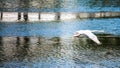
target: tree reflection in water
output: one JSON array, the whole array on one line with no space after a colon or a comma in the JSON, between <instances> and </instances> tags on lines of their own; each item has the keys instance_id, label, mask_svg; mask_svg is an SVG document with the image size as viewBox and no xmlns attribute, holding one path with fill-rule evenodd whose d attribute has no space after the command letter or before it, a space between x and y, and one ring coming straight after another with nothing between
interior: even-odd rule
<instances>
[{"instance_id":1,"label":"tree reflection in water","mask_svg":"<svg viewBox=\"0 0 120 68\"><path fill-rule=\"evenodd\" d=\"M86 37L83 37L74 39L71 37L67 38L55 37L50 38L40 37L27 37L29 36L21 37L0 37L0 62L5 64L2 65L6 65L9 61L9 63L13 63L12 67L13 65L14 67L15 63L21 63L19 64L18 65L19 68L23 63L24 62L31 65L26 65L24 66L28 67L32 65L33 65L33 68L34 68L34 65L34 64L38 63L35 66L42 67L46 66L47 64L48 68L50 66L54 68L54 66L62 66L73 67L90 64L100 64L98 63L104 64L105 62L103 63L101 62L106 60L106 63L108 59L110 60L115 59L119 59L120 55L120 50L119 52L120 45L119 47L120 37L118 37L110 35L98 35L98 37L102 43L102 45L98 45L91 40ZM114 62L115 63L118 61ZM70 64L72 65L69 65Z\"/></svg>"}]
</instances>

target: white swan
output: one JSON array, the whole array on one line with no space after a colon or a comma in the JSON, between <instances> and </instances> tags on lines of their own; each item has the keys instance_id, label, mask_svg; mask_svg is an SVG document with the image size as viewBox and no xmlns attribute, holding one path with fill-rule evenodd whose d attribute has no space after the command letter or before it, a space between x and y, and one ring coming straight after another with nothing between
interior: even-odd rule
<instances>
[{"instance_id":1,"label":"white swan","mask_svg":"<svg viewBox=\"0 0 120 68\"><path fill-rule=\"evenodd\" d=\"M74 34L74 37L77 37L84 34L85 35L86 35L92 40L99 45L102 43L98 40L98 39L96 35L91 32L102 32L104 31L92 30L78 30L80 31L76 31Z\"/></svg>"}]
</instances>

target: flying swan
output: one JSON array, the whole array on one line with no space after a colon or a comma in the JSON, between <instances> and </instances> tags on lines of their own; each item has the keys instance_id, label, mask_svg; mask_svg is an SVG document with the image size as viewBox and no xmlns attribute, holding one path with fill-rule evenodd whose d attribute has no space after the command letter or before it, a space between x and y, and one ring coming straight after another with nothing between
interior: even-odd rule
<instances>
[{"instance_id":1,"label":"flying swan","mask_svg":"<svg viewBox=\"0 0 120 68\"><path fill-rule=\"evenodd\" d=\"M78 30L80 31L76 31L73 36L76 37L80 36L81 35L86 35L87 36L92 40L99 45L101 45L101 43L98 39L96 35L91 32L102 32L104 31L92 30Z\"/></svg>"}]
</instances>

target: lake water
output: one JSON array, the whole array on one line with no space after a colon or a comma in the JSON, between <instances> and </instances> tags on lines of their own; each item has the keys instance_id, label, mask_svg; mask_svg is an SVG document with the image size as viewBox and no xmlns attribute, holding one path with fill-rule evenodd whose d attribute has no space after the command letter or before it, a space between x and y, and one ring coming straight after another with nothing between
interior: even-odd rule
<instances>
[{"instance_id":1,"label":"lake water","mask_svg":"<svg viewBox=\"0 0 120 68\"><path fill-rule=\"evenodd\" d=\"M104 32L104 33L116 35L120 35L120 27L119 23L120 19L118 18L109 18L103 19L105 18L102 18L98 19L82 19L70 21L64 21L48 22L31 22L33 23L22 22L14 23L16 22L12 23L13 22L9 23L1 22L0 25L0 36L43 36L47 37L45 36L50 37L55 36L59 37L64 36L72 36L75 31L80 30L103 30Z\"/></svg>"},{"instance_id":2,"label":"lake water","mask_svg":"<svg viewBox=\"0 0 120 68\"><path fill-rule=\"evenodd\" d=\"M119 23L120 19L118 18L102 18L98 19L82 19L70 21L42 22L33 22L29 23L25 22L9 23L3 22L0 23L0 68L119 68L120 66L120 42L120 30ZM75 38L73 37L73 33L78 30L104 30L104 32L100 33L94 33L99 37L97 38L101 41L102 45L98 45L91 40L87 37L83 37Z\"/></svg>"},{"instance_id":3,"label":"lake water","mask_svg":"<svg viewBox=\"0 0 120 68\"><path fill-rule=\"evenodd\" d=\"M100 18L96 19L92 18L90 19L82 19L66 21L62 21L42 22L0 22L0 68L119 68L120 66L120 24L120 18ZM93 12L108 11L119 12L120 10L120 0L0 0L0 12L8 11L13 12L11 11L24 12ZM82 37L73 37L73 33L78 30L101 30L105 32L101 32L95 33L98 38L102 44L103 45L98 45L91 40L87 37L86 36Z\"/></svg>"},{"instance_id":4,"label":"lake water","mask_svg":"<svg viewBox=\"0 0 120 68\"><path fill-rule=\"evenodd\" d=\"M92 12L107 11L118 11L119 13L120 9L120 0L96 0L98 1L94 0L1 0L0 3L0 11L16 11L20 12L21 11L26 12L30 11L28 12Z\"/></svg>"},{"instance_id":5,"label":"lake water","mask_svg":"<svg viewBox=\"0 0 120 68\"><path fill-rule=\"evenodd\" d=\"M0 42L0 68L119 68L120 66L120 52L119 48L120 48L119 44L120 40L120 37L113 37L109 35L104 36L103 34L101 37L101 35L100 34L99 39L102 43L102 45L98 45L86 37L73 39L72 37L63 38L59 37L46 38L46 37L8 37L0 37L1 41ZM105 37L108 36L110 37Z\"/></svg>"}]
</instances>

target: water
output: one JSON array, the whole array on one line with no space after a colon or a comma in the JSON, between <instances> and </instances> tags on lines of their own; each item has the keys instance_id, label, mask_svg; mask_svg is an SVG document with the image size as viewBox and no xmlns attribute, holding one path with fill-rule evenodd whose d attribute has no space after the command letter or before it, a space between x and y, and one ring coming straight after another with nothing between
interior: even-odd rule
<instances>
[{"instance_id":1,"label":"water","mask_svg":"<svg viewBox=\"0 0 120 68\"><path fill-rule=\"evenodd\" d=\"M88 68L118 68L120 67L119 62L120 64L120 53L119 48L120 48L119 44L120 40L120 37L107 37L103 36L103 38L100 34L99 39L102 43L103 44L99 46L89 39L85 37L81 38L78 38L74 39L70 37L65 38L57 37L48 38L44 37L0 37L1 41L0 45L0 68L66 68ZM112 43L109 43L110 42Z\"/></svg>"},{"instance_id":2,"label":"water","mask_svg":"<svg viewBox=\"0 0 120 68\"><path fill-rule=\"evenodd\" d=\"M96 12L103 11L118 11L119 13L120 9L120 1L118 0L96 0L98 1L94 0L0 0L0 11L15 11L19 12L23 11L24 12L29 12L27 11L32 12L94 12L98 11Z\"/></svg>"},{"instance_id":3,"label":"water","mask_svg":"<svg viewBox=\"0 0 120 68\"><path fill-rule=\"evenodd\" d=\"M46 37L44 36L50 37L55 36L59 37L66 36L72 36L75 31L80 30L104 30L104 33L108 34L119 35L120 35L120 27L119 23L120 19L118 18L105 18L107 19L101 18L103 19L84 19L69 21L65 21L57 22L59 21L53 22L41 22L25 23L25 22L11 23L13 22L9 23L1 22L0 25L0 36L42 36Z\"/></svg>"},{"instance_id":4,"label":"water","mask_svg":"<svg viewBox=\"0 0 120 68\"><path fill-rule=\"evenodd\" d=\"M44 22L30 22L32 23L24 22L0 22L0 68L119 68L120 66L120 36L120 28L119 21L120 23L120 18L100 18L98 19L82 19L70 21L64 21ZM109 11L120 11L120 0L0 0L0 11L5 11L30 12L90 12ZM73 37L73 33L78 30L104 30L104 32L100 33L95 33L102 44L103 45L98 45L91 40L87 37L83 37L75 38Z\"/></svg>"},{"instance_id":5,"label":"water","mask_svg":"<svg viewBox=\"0 0 120 68\"><path fill-rule=\"evenodd\" d=\"M118 18L102 18L100 19L82 19L70 21L65 21L45 22L35 22L31 23L23 22L11 23L1 22L0 25L0 68L118 68L120 67L119 63L120 65L120 42L120 30L119 23L120 19ZM104 33L97 33L95 34L99 37L98 38L102 43L102 45L98 45L91 40L87 37L74 38L73 35L73 33L77 30L104 30Z\"/></svg>"}]
</instances>

